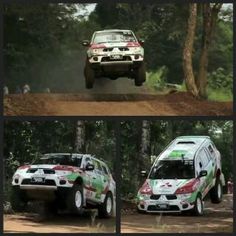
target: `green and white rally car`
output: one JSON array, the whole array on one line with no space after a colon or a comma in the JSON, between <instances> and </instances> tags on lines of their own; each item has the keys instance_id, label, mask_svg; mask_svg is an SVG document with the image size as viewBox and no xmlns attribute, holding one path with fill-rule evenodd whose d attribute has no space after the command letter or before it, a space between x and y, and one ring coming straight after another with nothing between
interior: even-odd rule
<instances>
[{"instance_id":1,"label":"green and white rally car","mask_svg":"<svg viewBox=\"0 0 236 236\"><path fill-rule=\"evenodd\" d=\"M93 35L91 40L83 40L82 45L88 47L87 54L86 62L84 70L86 88L92 88L95 80L95 78L103 77L107 77L113 80L117 79L119 77L127 77L135 80L135 86L141 86L146 79L146 74L144 60L144 55L143 40L138 40L134 33L130 30L114 29L109 30L95 31Z\"/></svg>"},{"instance_id":2,"label":"green and white rally car","mask_svg":"<svg viewBox=\"0 0 236 236\"><path fill-rule=\"evenodd\" d=\"M138 201L137 207L139 212L175 212L190 211L195 215L202 215L204 207L203 201L207 194L209 193L212 203L220 203L222 199L222 187L225 183L221 165L221 156L214 144L208 136L181 136L172 141L160 155L156 159L146 180L140 189L139 189L137 197ZM142 170L142 176L145 176L146 172Z\"/></svg>"},{"instance_id":3,"label":"green and white rally car","mask_svg":"<svg viewBox=\"0 0 236 236\"><path fill-rule=\"evenodd\" d=\"M60 209L67 209L72 212L77 213L82 212L82 208L98 208L99 217L108 217L112 215L115 196L115 183L108 167L103 161L99 160L93 156L88 154L66 153L49 153L51 154L46 154L41 158L39 163L31 165L26 165L19 167L13 176L12 184L13 190L13 195L15 198L12 202L13 209L18 210L29 201L36 200L44 201L55 210Z\"/></svg>"}]
</instances>

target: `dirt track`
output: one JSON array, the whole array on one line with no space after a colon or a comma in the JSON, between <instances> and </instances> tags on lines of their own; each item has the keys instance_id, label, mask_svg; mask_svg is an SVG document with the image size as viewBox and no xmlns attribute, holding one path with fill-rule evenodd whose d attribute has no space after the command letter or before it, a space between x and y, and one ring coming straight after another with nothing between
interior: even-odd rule
<instances>
[{"instance_id":1,"label":"dirt track","mask_svg":"<svg viewBox=\"0 0 236 236\"><path fill-rule=\"evenodd\" d=\"M158 214L138 214L135 210L131 210L127 212L123 212L121 218L121 229L123 233L152 233L156 232L161 233L233 233L233 212L232 207L233 203L233 199L232 195L224 195L224 199L222 203L218 204L212 204L208 201L205 202L205 212L203 216L199 217L194 217L189 215L167 214L162 215Z\"/></svg>"},{"instance_id":2,"label":"dirt track","mask_svg":"<svg viewBox=\"0 0 236 236\"><path fill-rule=\"evenodd\" d=\"M93 222L90 215L82 216L60 215L49 219L41 219L37 214L21 213L23 214L11 215L4 215L4 233L102 233L104 232L111 233L115 232L116 225L115 218L105 219L97 219Z\"/></svg>"},{"instance_id":3,"label":"dirt track","mask_svg":"<svg viewBox=\"0 0 236 236\"><path fill-rule=\"evenodd\" d=\"M13 116L18 115L29 115L36 116L40 115L45 116L49 115L66 116L70 115L93 116L156 116L158 115L163 116L181 116L210 115L214 116L227 115L232 115L233 106L233 102L218 102L198 100L195 99L187 93L177 93L164 95L144 94L140 93L122 94L107 94L86 93L84 94L31 94L21 95L23 94L7 95L4 99L4 115Z\"/></svg>"}]
</instances>

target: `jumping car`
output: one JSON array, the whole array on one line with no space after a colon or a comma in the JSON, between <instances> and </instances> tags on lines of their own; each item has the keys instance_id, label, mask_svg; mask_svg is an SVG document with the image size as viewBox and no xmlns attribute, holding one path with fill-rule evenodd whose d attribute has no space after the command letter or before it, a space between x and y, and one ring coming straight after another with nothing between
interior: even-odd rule
<instances>
[{"instance_id":1,"label":"jumping car","mask_svg":"<svg viewBox=\"0 0 236 236\"><path fill-rule=\"evenodd\" d=\"M144 49L142 46L144 42L143 40L138 40L133 32L130 30L113 29L111 30L95 31L92 37L91 41L85 39L81 44L88 47L86 61L84 71L85 80L86 88L88 89L92 88L94 84L95 78L103 77L107 77L113 80L117 79L119 77L128 77L134 79L136 86L141 86L146 79L146 76L144 60Z\"/></svg>"},{"instance_id":2,"label":"jumping car","mask_svg":"<svg viewBox=\"0 0 236 236\"><path fill-rule=\"evenodd\" d=\"M14 200L12 204L13 209L18 210L29 201L40 200L49 203L48 206L54 209L67 209L71 212L76 213L82 212L82 208L98 208L98 215L102 217L111 217L113 210L113 206L115 195L115 184L108 166L102 161L89 154L65 153L50 153L43 156L37 164L27 165L20 166L13 175L12 183Z\"/></svg>"},{"instance_id":3,"label":"jumping car","mask_svg":"<svg viewBox=\"0 0 236 236\"><path fill-rule=\"evenodd\" d=\"M147 178L141 188L139 189L137 197L138 204L137 205L138 212L177 212L190 211L195 215L203 215L204 206L203 201L208 192L212 203L220 203L222 199L222 186L225 185L224 176L222 172L221 159L220 153L214 144L208 136L181 136L172 141L160 155L156 159ZM146 171L142 171L142 176L146 175Z\"/></svg>"}]
</instances>

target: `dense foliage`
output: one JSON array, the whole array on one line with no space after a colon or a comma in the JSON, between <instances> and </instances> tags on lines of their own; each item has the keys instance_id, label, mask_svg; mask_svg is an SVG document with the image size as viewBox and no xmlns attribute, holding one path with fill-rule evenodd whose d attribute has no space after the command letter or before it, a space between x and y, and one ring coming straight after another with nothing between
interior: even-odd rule
<instances>
[{"instance_id":1,"label":"dense foliage","mask_svg":"<svg viewBox=\"0 0 236 236\"><path fill-rule=\"evenodd\" d=\"M182 55L184 38L186 34L186 24L188 16L188 5L179 4L131 3L97 3L95 9L91 12L86 9L89 4L43 4L31 5L7 4L4 8L4 40L5 80L11 92L15 91L16 86L21 86L25 83L30 84L34 91L43 91L47 86L53 91L65 92L78 91L84 87L83 74L85 51L81 45L82 39L90 39L92 32L106 28L116 28L133 29L139 38L145 39L145 53L148 71L153 73L157 72L156 76L158 81L158 71L165 68L165 76L163 80L167 82L183 84ZM215 73L220 68L224 68L224 79L232 83L232 65L233 33L232 9L226 6L222 8L214 36L214 40L209 53L209 74ZM193 58L195 71L197 71L201 41L201 24L198 24ZM225 88L223 83L221 89L228 91L228 84ZM209 84L215 89L214 81ZM197 21L202 22L201 15Z\"/></svg>"},{"instance_id":2,"label":"dense foliage","mask_svg":"<svg viewBox=\"0 0 236 236\"><path fill-rule=\"evenodd\" d=\"M123 197L128 197L133 198L137 193L138 189L144 181L140 174L141 170L149 171L152 163L156 156L158 156L171 141L178 136L185 135L209 135L222 155L222 166L226 181L227 179L233 175L233 123L230 121L150 121L150 145L147 151L149 157L148 161L142 159L144 158L140 153L142 125L138 122L122 122L122 149L121 147L122 155L122 193Z\"/></svg>"}]
</instances>

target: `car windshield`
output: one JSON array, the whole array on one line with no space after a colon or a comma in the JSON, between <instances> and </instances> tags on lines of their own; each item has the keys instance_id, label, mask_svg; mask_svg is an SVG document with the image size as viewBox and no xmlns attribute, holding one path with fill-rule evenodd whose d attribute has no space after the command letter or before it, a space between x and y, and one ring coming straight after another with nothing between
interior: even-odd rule
<instances>
[{"instance_id":1,"label":"car windshield","mask_svg":"<svg viewBox=\"0 0 236 236\"><path fill-rule=\"evenodd\" d=\"M195 174L194 171L194 167L193 162L191 159L190 161L186 160L159 160L153 167L150 174L149 178L152 179L189 179L194 178Z\"/></svg>"},{"instance_id":2,"label":"car windshield","mask_svg":"<svg viewBox=\"0 0 236 236\"><path fill-rule=\"evenodd\" d=\"M40 157L40 161L36 163L43 164L61 165L68 165L72 166L81 167L82 158L82 154L80 157L80 155L62 154L45 154L41 159Z\"/></svg>"},{"instance_id":3,"label":"car windshield","mask_svg":"<svg viewBox=\"0 0 236 236\"><path fill-rule=\"evenodd\" d=\"M136 40L132 32L130 31L118 31L116 32L99 32L95 33L94 40L93 38L93 43L97 44L104 43L113 42L111 43L118 42L136 42Z\"/></svg>"}]
</instances>

